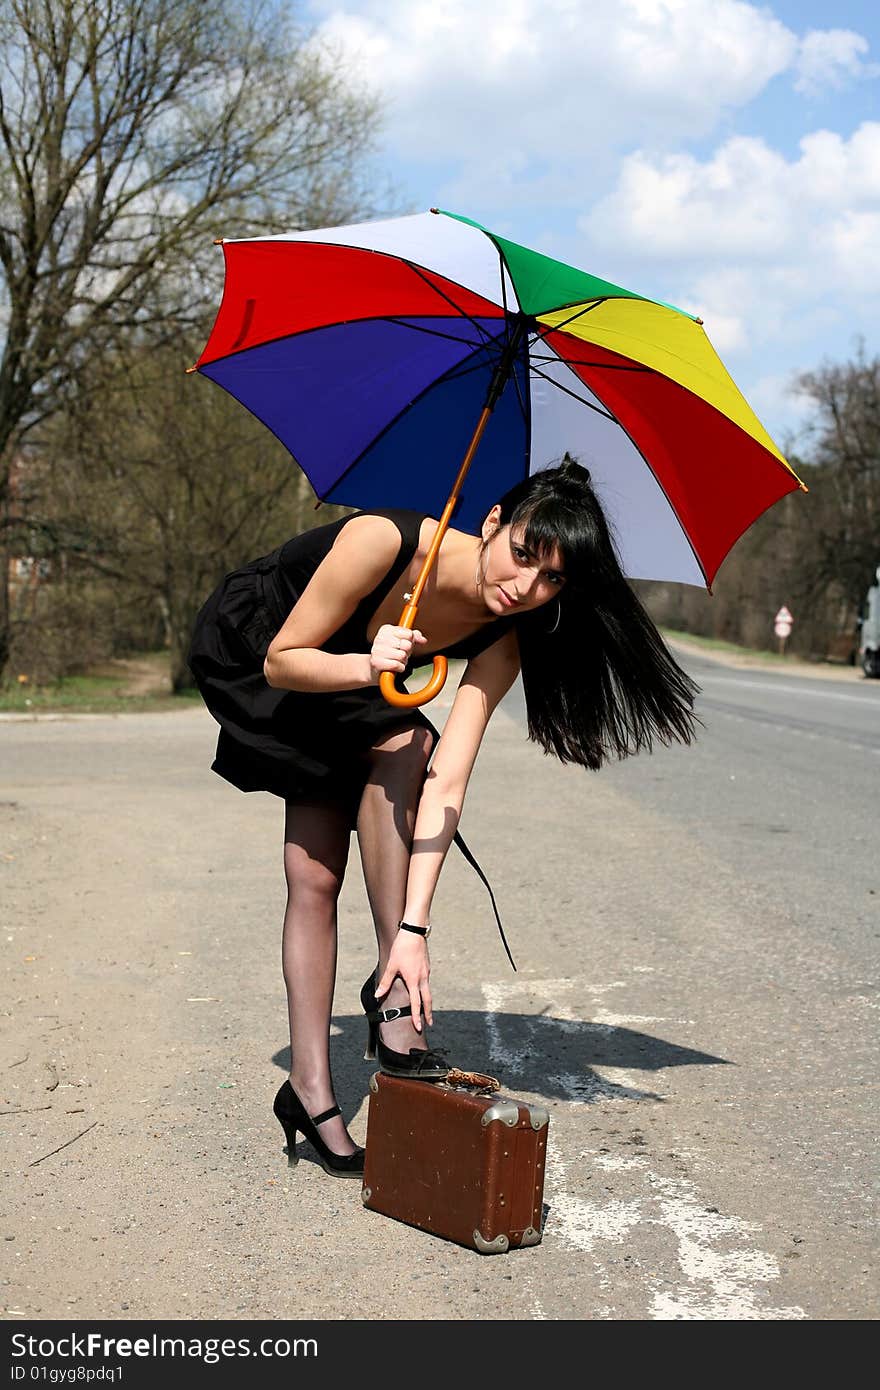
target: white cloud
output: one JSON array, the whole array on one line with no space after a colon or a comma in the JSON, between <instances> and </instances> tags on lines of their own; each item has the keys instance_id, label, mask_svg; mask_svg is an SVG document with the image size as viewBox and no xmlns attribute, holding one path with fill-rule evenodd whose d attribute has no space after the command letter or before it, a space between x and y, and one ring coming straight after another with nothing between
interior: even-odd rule
<instances>
[{"instance_id":1,"label":"white cloud","mask_svg":"<svg viewBox=\"0 0 880 1390\"><path fill-rule=\"evenodd\" d=\"M829 131L813 132L800 142L799 155L791 161L756 137L732 137L703 162L684 153L652 159L640 151L624 160L617 186L580 221L590 247L584 260L595 259L594 252L627 256L636 263L664 262L663 281L678 284L682 306L701 315L718 350L735 352L769 341L785 342L838 326L850 306L880 295L876 266L880 234L880 123L866 121L847 140Z\"/></svg>"},{"instance_id":2,"label":"white cloud","mask_svg":"<svg viewBox=\"0 0 880 1390\"><path fill-rule=\"evenodd\" d=\"M623 160L617 186L581 221L594 246L629 250L640 258L721 260L774 261L820 239L841 262L854 252L862 259L872 234L872 216L880 207L880 123L866 122L847 140L830 131L815 131L801 140L799 157L790 161L759 137L731 137L705 162L685 153L653 158L639 150Z\"/></svg>"},{"instance_id":3,"label":"white cloud","mask_svg":"<svg viewBox=\"0 0 880 1390\"><path fill-rule=\"evenodd\" d=\"M847 137L824 129L805 136L794 154L774 147L774 136L732 134L739 114L781 77L775 96L787 103L786 130L797 116L797 93L810 97L877 74L864 36L843 28L794 32L758 0L627 0L604 6L580 0L311 0L312 12L324 17L318 38L335 45L343 61L380 94L386 109L386 146L391 159L411 162L429 199L487 220L497 231L702 315L715 346L735 368L760 378L763 397L773 399L788 362L810 362L827 350L846 351L850 337L880 312L875 264L880 236L880 124L867 122ZM694 143L714 136L718 144L710 155L694 157ZM773 92L755 112L773 122Z\"/></svg>"},{"instance_id":4,"label":"white cloud","mask_svg":"<svg viewBox=\"0 0 880 1390\"><path fill-rule=\"evenodd\" d=\"M850 30L832 29L823 31L810 30L801 41L795 64L796 76L795 89L810 96L817 95L827 89L838 89L860 79L876 76L880 71L877 64L863 62L863 56L870 46L864 36Z\"/></svg>"},{"instance_id":5,"label":"white cloud","mask_svg":"<svg viewBox=\"0 0 880 1390\"><path fill-rule=\"evenodd\" d=\"M796 36L767 11L739 0L619 0L612 6L588 6L573 0L386 0L362 0L355 14L341 6L330 9L318 32L321 39L333 44L360 77L381 91L389 103L388 139L400 155L422 159L449 157L490 169L497 154L537 165L526 173L540 177L546 165L573 157L582 168L590 154L642 139L649 127L658 139L671 140L711 132L726 109L747 104L777 75L791 66L799 50Z\"/></svg>"}]
</instances>

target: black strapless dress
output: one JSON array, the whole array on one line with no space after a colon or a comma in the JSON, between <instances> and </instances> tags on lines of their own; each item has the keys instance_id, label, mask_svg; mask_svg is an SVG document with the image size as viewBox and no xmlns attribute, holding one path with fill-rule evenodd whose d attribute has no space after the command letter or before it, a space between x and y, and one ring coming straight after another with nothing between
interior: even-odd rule
<instances>
[{"instance_id":1,"label":"black strapless dress","mask_svg":"<svg viewBox=\"0 0 880 1390\"><path fill-rule=\"evenodd\" d=\"M188 664L208 709L220 725L213 770L244 792L265 790L291 802L330 803L345 808L352 830L368 772L368 751L377 740L397 727L420 725L432 732L432 753L441 735L419 709L400 709L386 703L377 686L334 692L291 692L269 687L262 666L270 643L350 516L300 534L269 554L226 576L202 608L195 623ZM321 649L332 653L370 652L367 627L377 608L407 568L417 548L421 524L428 514L400 509L370 510L367 514L391 517L402 536L398 556L384 578L359 604L347 622L322 644ZM500 617L463 641L441 650L447 657L469 659L496 642L514 621ZM458 833L455 841L491 891L490 886Z\"/></svg>"}]
</instances>

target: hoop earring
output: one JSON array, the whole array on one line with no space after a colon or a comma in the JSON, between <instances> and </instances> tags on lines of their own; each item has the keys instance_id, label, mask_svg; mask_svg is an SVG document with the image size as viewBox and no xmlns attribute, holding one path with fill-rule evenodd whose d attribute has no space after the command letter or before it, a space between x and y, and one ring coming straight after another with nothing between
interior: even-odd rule
<instances>
[{"instance_id":1,"label":"hoop earring","mask_svg":"<svg viewBox=\"0 0 880 1390\"><path fill-rule=\"evenodd\" d=\"M545 629L548 635L552 634L558 629L561 616L561 600L557 597L557 614L556 619L552 627Z\"/></svg>"}]
</instances>

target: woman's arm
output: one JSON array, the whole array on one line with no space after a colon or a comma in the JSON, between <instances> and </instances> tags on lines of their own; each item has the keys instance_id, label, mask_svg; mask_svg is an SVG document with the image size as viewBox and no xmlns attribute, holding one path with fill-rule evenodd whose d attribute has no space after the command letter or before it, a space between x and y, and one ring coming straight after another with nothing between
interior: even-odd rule
<instances>
[{"instance_id":1,"label":"woman's arm","mask_svg":"<svg viewBox=\"0 0 880 1390\"><path fill-rule=\"evenodd\" d=\"M353 517L341 530L329 554L322 560L279 632L269 646L263 670L270 687L311 692L350 690L374 685L377 680L375 653L328 653L317 649L350 618L360 601L370 594L394 563L400 551L401 535L391 518L376 516ZM406 634L409 641L401 662L382 661L385 668L404 671L413 642L424 641L420 634Z\"/></svg>"},{"instance_id":2,"label":"woman's arm","mask_svg":"<svg viewBox=\"0 0 880 1390\"><path fill-rule=\"evenodd\" d=\"M404 919L416 925L427 925L430 921L431 904L444 860L457 829L468 783L485 730L494 709L513 684L519 670L519 653L515 632L511 628L503 637L470 661L460 684L424 785L418 808L410 861Z\"/></svg>"},{"instance_id":3,"label":"woman's arm","mask_svg":"<svg viewBox=\"0 0 880 1390\"><path fill-rule=\"evenodd\" d=\"M456 832L470 775L491 713L516 678L519 668L519 650L513 629L469 663L458 689L426 779L418 807L409 867L404 921L421 927L429 924L433 896L445 856ZM420 1032L422 1010L429 1024L433 1022L429 974L429 958L426 940L412 933L398 931L384 973L375 990L381 999L399 974L408 989L414 1027Z\"/></svg>"}]
</instances>

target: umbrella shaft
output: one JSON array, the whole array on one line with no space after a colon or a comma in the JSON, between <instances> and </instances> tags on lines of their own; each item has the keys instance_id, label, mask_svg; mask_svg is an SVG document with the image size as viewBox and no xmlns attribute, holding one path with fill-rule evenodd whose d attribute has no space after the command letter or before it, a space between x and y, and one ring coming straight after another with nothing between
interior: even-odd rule
<instances>
[{"instance_id":1,"label":"umbrella shaft","mask_svg":"<svg viewBox=\"0 0 880 1390\"><path fill-rule=\"evenodd\" d=\"M419 602L459 498L459 494L491 414L512 372L530 321L521 315L514 319L512 330L499 359L489 386L485 403L439 522L400 625L410 627L414 626Z\"/></svg>"},{"instance_id":2,"label":"umbrella shaft","mask_svg":"<svg viewBox=\"0 0 880 1390\"><path fill-rule=\"evenodd\" d=\"M492 412L492 407L487 404L483 409L445 506L421 570L413 589L409 604L400 625L410 627L414 625L416 613L421 596L448 526L458 501L459 494L475 453Z\"/></svg>"},{"instance_id":3,"label":"umbrella shaft","mask_svg":"<svg viewBox=\"0 0 880 1390\"><path fill-rule=\"evenodd\" d=\"M512 372L528 322L524 317L517 317L514 322L512 331L499 359L487 392L486 407L491 413L497 403Z\"/></svg>"}]
</instances>

